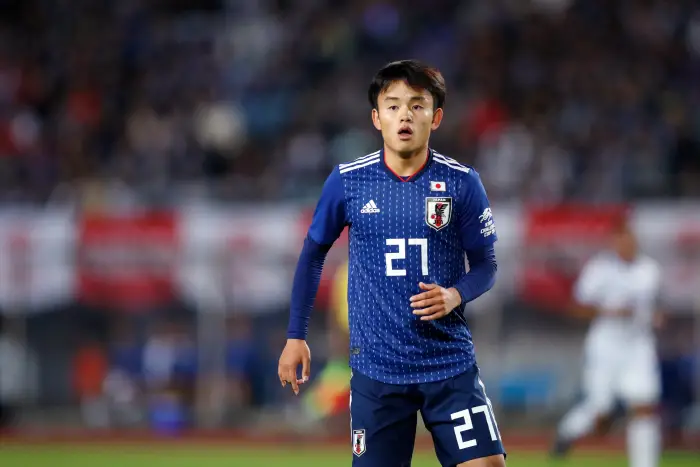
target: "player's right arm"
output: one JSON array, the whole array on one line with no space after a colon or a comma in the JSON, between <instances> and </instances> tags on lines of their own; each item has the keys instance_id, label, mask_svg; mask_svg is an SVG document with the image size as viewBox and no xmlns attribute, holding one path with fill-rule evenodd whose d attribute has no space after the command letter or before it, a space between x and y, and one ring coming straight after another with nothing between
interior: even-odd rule
<instances>
[{"instance_id":1,"label":"player's right arm","mask_svg":"<svg viewBox=\"0 0 700 467\"><path fill-rule=\"evenodd\" d=\"M318 289L326 256L331 247L348 223L347 219L343 184L338 167L335 167L325 183L319 200L298 261L293 283L289 323L287 333L287 342L279 361L278 374L282 387L290 383L296 395L299 391L298 385L307 381L310 375L310 351L306 341L308 325ZM302 365L302 378L298 380L297 369Z\"/></svg>"},{"instance_id":2,"label":"player's right arm","mask_svg":"<svg viewBox=\"0 0 700 467\"><path fill-rule=\"evenodd\" d=\"M573 299L569 309L570 313L581 318L592 319L600 314L599 306L601 285L604 279L601 273L600 262L596 259L590 259L584 266L573 288Z\"/></svg>"}]
</instances>

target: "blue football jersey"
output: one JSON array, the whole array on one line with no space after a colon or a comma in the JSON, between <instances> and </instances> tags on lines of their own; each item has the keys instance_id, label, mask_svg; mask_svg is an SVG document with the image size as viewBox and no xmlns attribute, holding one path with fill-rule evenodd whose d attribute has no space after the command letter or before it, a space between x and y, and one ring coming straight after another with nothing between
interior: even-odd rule
<instances>
[{"instance_id":1,"label":"blue football jersey","mask_svg":"<svg viewBox=\"0 0 700 467\"><path fill-rule=\"evenodd\" d=\"M421 292L418 282L433 283L450 288L466 274L465 252L494 244L497 238L493 218L485 190L476 171L430 149L425 165L412 177L400 177L385 164L382 150L335 167L325 183L309 232L311 239L322 245L333 244L345 227L349 225L349 272L348 295L350 335L350 367L367 376L384 383L409 384L443 380L467 371L476 361L470 332L463 314L463 307L438 320L424 321L412 313L409 298Z\"/></svg>"}]
</instances>

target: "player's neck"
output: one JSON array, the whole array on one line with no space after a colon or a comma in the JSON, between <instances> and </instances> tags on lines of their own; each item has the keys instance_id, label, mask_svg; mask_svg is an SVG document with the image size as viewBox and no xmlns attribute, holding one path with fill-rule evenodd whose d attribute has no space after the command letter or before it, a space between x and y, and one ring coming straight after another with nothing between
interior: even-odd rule
<instances>
[{"instance_id":1,"label":"player's neck","mask_svg":"<svg viewBox=\"0 0 700 467\"><path fill-rule=\"evenodd\" d=\"M428 155L428 147L426 146L416 151L409 155L400 155L384 145L384 159L387 166L396 174L403 177L411 176L420 170L426 162Z\"/></svg>"}]
</instances>

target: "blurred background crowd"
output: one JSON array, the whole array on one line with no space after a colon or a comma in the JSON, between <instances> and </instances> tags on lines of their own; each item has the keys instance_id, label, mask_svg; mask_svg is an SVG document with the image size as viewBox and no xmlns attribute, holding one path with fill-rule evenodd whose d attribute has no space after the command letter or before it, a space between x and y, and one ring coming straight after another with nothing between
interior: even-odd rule
<instances>
[{"instance_id":1,"label":"blurred background crowd","mask_svg":"<svg viewBox=\"0 0 700 467\"><path fill-rule=\"evenodd\" d=\"M312 328L315 374L325 375L329 394L298 404L276 386L276 359L283 344L291 276L309 215L324 179L335 164L375 151L381 141L370 123L366 90L374 72L388 61L408 57L424 59L442 70L448 85L446 120L431 142L441 152L478 169L493 203L499 231L499 287L473 305L472 327L494 401L508 415L501 424L538 423L546 427L576 395L576 364L584 324L562 315L563 304L581 261L602 245L608 210L631 206L642 244L665 265L668 323L661 336L667 423L677 429L698 429L700 329L700 115L700 5L691 0L416 0L408 3L389 0L0 0L0 310L3 320L0 348L0 386L4 420L19 426L60 426L71 421L95 426L226 426L279 428L280 412L298 421L299 410L312 422L338 411L334 397L345 389L344 348L332 345L343 332L334 319L331 281L345 251L344 240L329 259Z\"/></svg>"},{"instance_id":2,"label":"blurred background crowd","mask_svg":"<svg viewBox=\"0 0 700 467\"><path fill-rule=\"evenodd\" d=\"M643 197L693 196L698 194L698 129L700 125L700 14L693 0L575 1L571 0L415 1L408 8L391 1L317 1L133 0L119 1L3 0L0 33L0 139L2 199L40 203L74 194L79 198L101 189L130 201L173 202L173 194L263 199L315 196L331 165L372 151L377 145L365 95L372 73L392 57L417 57L439 66L448 83L447 121L434 140L442 152L478 167L494 199L598 199L604 201Z\"/></svg>"}]
</instances>

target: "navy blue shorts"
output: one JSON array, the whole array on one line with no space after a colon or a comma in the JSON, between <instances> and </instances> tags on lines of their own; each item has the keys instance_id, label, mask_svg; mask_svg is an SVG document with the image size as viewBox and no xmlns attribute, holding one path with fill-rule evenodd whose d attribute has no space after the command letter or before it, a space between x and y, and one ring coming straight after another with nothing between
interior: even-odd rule
<instances>
[{"instance_id":1,"label":"navy blue shorts","mask_svg":"<svg viewBox=\"0 0 700 467\"><path fill-rule=\"evenodd\" d=\"M409 385L397 385L378 382L353 370L350 401L353 467L410 467L414 448L418 412L420 412L426 427L431 432L437 456L442 466L454 466L470 460L505 453L490 401L486 396L478 371L475 365L470 371L444 381Z\"/></svg>"}]
</instances>

